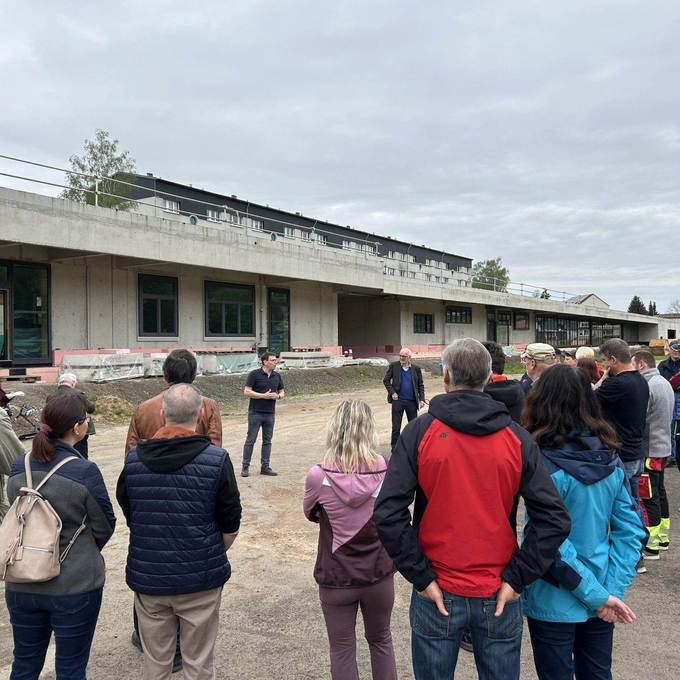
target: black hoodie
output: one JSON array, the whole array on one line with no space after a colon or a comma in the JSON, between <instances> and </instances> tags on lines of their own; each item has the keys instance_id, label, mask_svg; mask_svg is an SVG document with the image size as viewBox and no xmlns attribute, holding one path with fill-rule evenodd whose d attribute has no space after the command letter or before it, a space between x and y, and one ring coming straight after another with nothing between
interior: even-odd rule
<instances>
[{"instance_id":1,"label":"black hoodie","mask_svg":"<svg viewBox=\"0 0 680 680\"><path fill-rule=\"evenodd\" d=\"M484 392L494 399L502 403L506 406L511 417L514 422L519 423L526 396L523 388L519 381L508 379L492 381L485 386Z\"/></svg>"},{"instance_id":2,"label":"black hoodie","mask_svg":"<svg viewBox=\"0 0 680 680\"><path fill-rule=\"evenodd\" d=\"M542 462L538 447L525 430L512 422L506 406L480 391L459 390L432 398L428 412L408 424L398 441L375 507L374 518L381 540L400 572L421 591L435 578L444 591L466 597L490 597L505 580L518 592L545 572L553 561L570 530L569 515ZM524 499L531 522L521 549L517 546L515 514L519 495ZM408 510L415 497L414 518Z\"/></svg>"}]
</instances>

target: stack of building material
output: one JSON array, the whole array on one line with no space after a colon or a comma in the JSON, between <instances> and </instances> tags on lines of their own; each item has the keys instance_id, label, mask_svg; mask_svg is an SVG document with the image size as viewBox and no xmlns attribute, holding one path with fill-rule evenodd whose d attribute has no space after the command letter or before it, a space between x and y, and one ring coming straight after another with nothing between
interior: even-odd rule
<instances>
[{"instance_id":1,"label":"stack of building material","mask_svg":"<svg viewBox=\"0 0 680 680\"><path fill-rule=\"evenodd\" d=\"M108 354L86 354L82 355L72 354L63 355L62 364L62 372L70 372L75 374L80 382L104 382L123 379L143 377L145 369L144 362L144 353L134 353Z\"/></svg>"},{"instance_id":2,"label":"stack of building material","mask_svg":"<svg viewBox=\"0 0 680 680\"><path fill-rule=\"evenodd\" d=\"M329 352L281 352L279 357L281 361L285 363L285 367L290 369L295 368L326 368L331 367L331 359L333 355Z\"/></svg>"}]
</instances>

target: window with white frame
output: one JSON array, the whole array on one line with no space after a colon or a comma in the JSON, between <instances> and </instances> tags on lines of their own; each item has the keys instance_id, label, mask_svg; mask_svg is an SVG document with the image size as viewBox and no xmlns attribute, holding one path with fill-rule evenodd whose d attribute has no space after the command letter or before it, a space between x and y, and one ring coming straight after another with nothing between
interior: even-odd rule
<instances>
[{"instance_id":1,"label":"window with white frame","mask_svg":"<svg viewBox=\"0 0 680 680\"><path fill-rule=\"evenodd\" d=\"M326 245L327 243L327 236L324 234L317 233L316 232L315 237L316 242L322 245Z\"/></svg>"},{"instance_id":2,"label":"window with white frame","mask_svg":"<svg viewBox=\"0 0 680 680\"><path fill-rule=\"evenodd\" d=\"M221 217L221 210L214 208L207 208L206 213L207 220L211 222L219 222Z\"/></svg>"},{"instance_id":3,"label":"window with white frame","mask_svg":"<svg viewBox=\"0 0 680 680\"><path fill-rule=\"evenodd\" d=\"M303 241L310 241L310 232L306 230L301 230L301 237Z\"/></svg>"},{"instance_id":4,"label":"window with white frame","mask_svg":"<svg viewBox=\"0 0 680 680\"><path fill-rule=\"evenodd\" d=\"M408 278L412 278L414 279L416 275L416 273L412 271L409 271L408 274Z\"/></svg>"},{"instance_id":5,"label":"window with white frame","mask_svg":"<svg viewBox=\"0 0 680 680\"><path fill-rule=\"evenodd\" d=\"M180 210L180 205L179 201L164 198L162 199L163 203L162 208L164 211L179 214Z\"/></svg>"},{"instance_id":6,"label":"window with white frame","mask_svg":"<svg viewBox=\"0 0 680 680\"><path fill-rule=\"evenodd\" d=\"M390 275L394 276L395 274L395 269L393 268L386 267L385 269L385 273L388 275Z\"/></svg>"},{"instance_id":7,"label":"window with white frame","mask_svg":"<svg viewBox=\"0 0 680 680\"><path fill-rule=\"evenodd\" d=\"M295 230L293 227L285 226L284 229L284 236L287 238L294 238L295 236Z\"/></svg>"}]
</instances>

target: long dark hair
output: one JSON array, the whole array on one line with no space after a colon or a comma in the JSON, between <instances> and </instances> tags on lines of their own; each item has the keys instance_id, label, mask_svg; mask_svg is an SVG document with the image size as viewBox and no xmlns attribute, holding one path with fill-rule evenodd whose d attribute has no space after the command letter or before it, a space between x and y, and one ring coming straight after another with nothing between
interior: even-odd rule
<instances>
[{"instance_id":1,"label":"long dark hair","mask_svg":"<svg viewBox=\"0 0 680 680\"><path fill-rule=\"evenodd\" d=\"M614 429L603 419L601 409L595 396L590 381L583 370L565 365L556 365L545 371L529 391L522 415L522 423L541 447L560 447L566 442L586 433L592 436L597 436L608 447L618 450L620 446Z\"/></svg>"},{"instance_id":2,"label":"long dark hair","mask_svg":"<svg viewBox=\"0 0 680 680\"><path fill-rule=\"evenodd\" d=\"M87 416L85 405L81 397L78 393L69 390L68 393L56 395L47 403L42 412L41 417L42 424L40 430L33 439L32 445L31 456L38 461L46 463L52 459L55 453L57 440L61 438L72 429L75 425L83 422Z\"/></svg>"}]
</instances>

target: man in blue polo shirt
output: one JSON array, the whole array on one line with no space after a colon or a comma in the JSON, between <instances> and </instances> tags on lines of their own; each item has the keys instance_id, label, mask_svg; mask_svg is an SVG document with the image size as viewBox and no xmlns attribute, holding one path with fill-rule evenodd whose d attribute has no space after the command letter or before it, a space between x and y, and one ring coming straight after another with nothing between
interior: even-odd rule
<instances>
[{"instance_id":1,"label":"man in blue polo shirt","mask_svg":"<svg viewBox=\"0 0 680 680\"><path fill-rule=\"evenodd\" d=\"M261 357L262 367L254 370L248 374L244 391L245 396L250 398L248 417L248 430L244 446L241 476L248 477L253 448L261 427L262 431L261 464L261 474L267 476L277 476L270 466L271 444L275 420L275 402L285 397L283 382L281 376L274 370L278 361L276 355L271 352L265 352Z\"/></svg>"}]
</instances>

